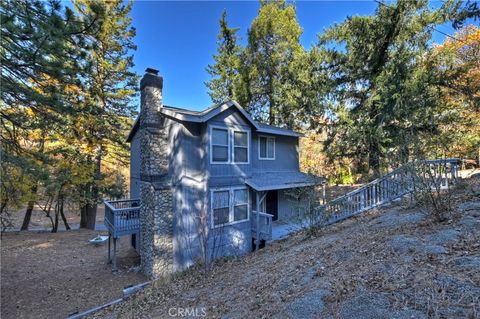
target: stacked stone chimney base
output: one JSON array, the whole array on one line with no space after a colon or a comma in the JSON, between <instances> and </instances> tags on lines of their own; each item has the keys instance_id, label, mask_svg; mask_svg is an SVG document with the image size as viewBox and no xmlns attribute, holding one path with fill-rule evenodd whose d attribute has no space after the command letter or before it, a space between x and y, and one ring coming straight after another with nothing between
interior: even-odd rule
<instances>
[{"instance_id":1,"label":"stacked stone chimney base","mask_svg":"<svg viewBox=\"0 0 480 319\"><path fill-rule=\"evenodd\" d=\"M140 251L143 271L149 278L157 278L169 275L173 272L173 222L172 199L172 192L170 188L156 189L153 183L147 182L141 182L141 219L142 239L141 249Z\"/></svg>"}]
</instances>

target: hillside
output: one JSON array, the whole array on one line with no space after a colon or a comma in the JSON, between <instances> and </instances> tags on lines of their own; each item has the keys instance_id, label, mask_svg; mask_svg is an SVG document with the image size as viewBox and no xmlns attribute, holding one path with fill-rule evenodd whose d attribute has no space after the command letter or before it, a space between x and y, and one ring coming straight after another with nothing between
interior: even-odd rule
<instances>
[{"instance_id":1,"label":"hillside","mask_svg":"<svg viewBox=\"0 0 480 319\"><path fill-rule=\"evenodd\" d=\"M365 214L314 232L303 232L242 258L219 261L212 271L205 275L202 269L192 269L168 281L161 281L132 297L125 302L96 314L96 317L168 317L169 310L176 315L181 308L204 310L207 317L240 318L423 318L431 317L450 318L480 318L480 178L476 177L462 182L454 192L456 215L444 223L433 222L420 207L414 207L406 201Z\"/></svg>"}]
</instances>

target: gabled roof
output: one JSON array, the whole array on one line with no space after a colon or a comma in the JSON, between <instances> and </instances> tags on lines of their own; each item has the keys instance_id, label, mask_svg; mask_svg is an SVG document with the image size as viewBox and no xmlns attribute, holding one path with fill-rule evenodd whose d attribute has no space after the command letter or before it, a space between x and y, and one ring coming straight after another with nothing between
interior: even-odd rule
<instances>
[{"instance_id":1,"label":"gabled roof","mask_svg":"<svg viewBox=\"0 0 480 319\"><path fill-rule=\"evenodd\" d=\"M236 108L247 120L255 129L258 132L268 134L290 136L299 137L304 136L303 134L292 130L259 123L252 118L248 112L235 101L226 102L214 105L202 111L196 111L164 105L158 111L167 117L178 121L185 122L204 123L221 113L231 108ZM127 138L127 142L131 141L139 125L138 117Z\"/></svg>"}]
</instances>

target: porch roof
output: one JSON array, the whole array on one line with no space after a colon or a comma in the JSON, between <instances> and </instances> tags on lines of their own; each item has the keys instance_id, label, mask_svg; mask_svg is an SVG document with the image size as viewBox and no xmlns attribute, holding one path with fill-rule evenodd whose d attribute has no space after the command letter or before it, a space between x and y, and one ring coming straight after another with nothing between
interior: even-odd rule
<instances>
[{"instance_id":1,"label":"porch roof","mask_svg":"<svg viewBox=\"0 0 480 319\"><path fill-rule=\"evenodd\" d=\"M245 183L257 191L263 191L285 189L301 187L311 186L324 183L325 179L299 172L272 172L256 174L251 177L246 179Z\"/></svg>"}]
</instances>

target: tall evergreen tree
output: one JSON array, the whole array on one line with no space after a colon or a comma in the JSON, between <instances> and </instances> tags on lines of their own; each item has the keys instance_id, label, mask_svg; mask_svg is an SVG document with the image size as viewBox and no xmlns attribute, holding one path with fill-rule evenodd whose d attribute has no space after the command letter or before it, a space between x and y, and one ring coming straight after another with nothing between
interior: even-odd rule
<instances>
[{"instance_id":1,"label":"tall evergreen tree","mask_svg":"<svg viewBox=\"0 0 480 319\"><path fill-rule=\"evenodd\" d=\"M408 160L410 151L421 132L435 133L436 126L434 109L438 106L438 94L430 85L433 79L430 69L421 64L422 58L428 49L433 26L442 22L449 10L448 4L437 11L429 10L427 1L400 1L393 5L380 4L373 16L355 16L329 29L320 39L320 48L325 65L325 69L331 81L331 93L334 106L333 112L337 114L337 125L332 129L327 149L332 156L354 156L359 159L368 158L367 166L371 174L379 176L381 167L387 164L387 157L396 156L395 162Z\"/></svg>"},{"instance_id":2,"label":"tall evergreen tree","mask_svg":"<svg viewBox=\"0 0 480 319\"><path fill-rule=\"evenodd\" d=\"M214 103L218 103L233 99L236 99L235 92L239 84L239 77L240 61L241 47L237 44L238 40L237 32L239 28L229 28L227 21L227 13L224 9L220 21L220 30L217 42L217 54L213 56L216 64L208 65L207 72L211 75L212 79L205 83L209 90L209 95Z\"/></svg>"},{"instance_id":3,"label":"tall evergreen tree","mask_svg":"<svg viewBox=\"0 0 480 319\"><path fill-rule=\"evenodd\" d=\"M262 1L258 16L254 19L248 33L248 44L244 58L242 74L243 81L247 87L243 92L242 101L253 114L259 119L274 125L284 125L290 127L294 125L294 111L297 106L296 102L301 98L300 88L297 84L297 80L300 73L298 69L305 54L304 50L300 43L300 37L302 33L302 29L298 23L296 16L296 10L293 5L289 5L284 1Z\"/></svg>"},{"instance_id":4,"label":"tall evergreen tree","mask_svg":"<svg viewBox=\"0 0 480 319\"><path fill-rule=\"evenodd\" d=\"M9 0L0 2L1 26L0 49L1 81L0 121L1 125L2 165L2 208L7 207L7 201L11 203L12 195L18 200L17 205L22 205L21 197L29 202L22 229L27 229L39 182L47 180L49 173L47 167L49 159L44 152L45 140L55 140L58 135L66 136L73 134L71 123L82 112L75 103L76 97L71 88L79 86L82 73L81 63L84 59L88 48L84 41L84 34L94 27L95 19L79 20L69 8L62 8L60 1L36 1ZM61 145L49 151L53 154L61 152ZM18 183L28 183L28 189ZM20 197L18 189L25 189Z\"/></svg>"},{"instance_id":5,"label":"tall evergreen tree","mask_svg":"<svg viewBox=\"0 0 480 319\"><path fill-rule=\"evenodd\" d=\"M86 143L95 151L91 159L94 171L93 181L86 187L85 206L81 209L82 214L81 227L94 228L96 218L97 204L100 200L101 194L106 192L108 188L104 184L104 174L102 174L102 160L108 155L118 158L126 158L128 148L125 144L125 133L131 124L129 120L135 113L135 107L132 103L132 97L136 95L138 76L132 71L133 63L133 53L136 47L133 41L135 30L131 25L130 13L133 2L125 4L120 0L101 2L89 0L74 0L75 7L84 19L88 20L97 15L99 27L94 32L89 34L88 40L92 46L92 50L87 61L85 82L87 87L84 107L89 110L89 114L84 123Z\"/></svg>"}]
</instances>

